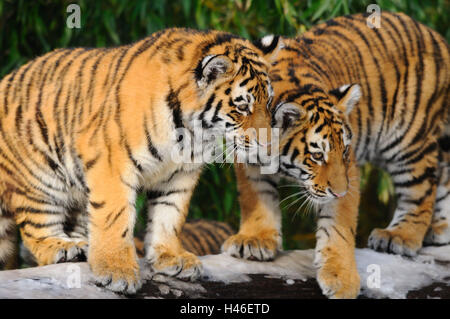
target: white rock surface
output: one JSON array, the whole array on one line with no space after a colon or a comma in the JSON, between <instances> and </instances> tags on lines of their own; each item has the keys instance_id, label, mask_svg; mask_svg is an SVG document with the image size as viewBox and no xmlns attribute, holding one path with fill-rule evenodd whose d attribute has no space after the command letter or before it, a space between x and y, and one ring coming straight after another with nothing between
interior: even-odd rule
<instances>
[{"instance_id":1,"label":"white rock surface","mask_svg":"<svg viewBox=\"0 0 450 319\"><path fill-rule=\"evenodd\" d=\"M216 255L210 255L199 257L203 265L203 275L204 279L214 281L221 281L227 283L251 281L247 274L264 274L270 276L285 277L291 279L296 279L305 280L315 276L315 270L312 265L314 254L313 250L294 250L280 253L274 261L268 262L258 262L238 259L224 254Z\"/></svg>"},{"instance_id":2,"label":"white rock surface","mask_svg":"<svg viewBox=\"0 0 450 319\"><path fill-rule=\"evenodd\" d=\"M87 263L64 263L38 267L4 271L0 271L0 298L4 298L47 299L81 299L102 298L106 299L117 298L121 298L121 296L96 286L91 283L91 273Z\"/></svg>"},{"instance_id":3,"label":"white rock surface","mask_svg":"<svg viewBox=\"0 0 450 319\"><path fill-rule=\"evenodd\" d=\"M375 252L369 249L357 249L356 253L357 265L361 278L362 295L372 298L406 298L408 291L419 289L430 285L434 282L448 282L450 285L450 265L444 266L436 262L436 260L445 261L446 255L442 256L437 254L438 250L433 250L434 257L430 250L426 250L427 254L421 252L418 256L410 259L396 255ZM379 275L379 280L375 277Z\"/></svg>"},{"instance_id":4,"label":"white rock surface","mask_svg":"<svg viewBox=\"0 0 450 319\"><path fill-rule=\"evenodd\" d=\"M373 298L406 298L408 291L427 286L435 282L447 282L450 286L450 245L441 247L426 247L414 259L375 252L368 249L357 249L356 254L358 269L361 276L362 295ZM119 295L93 285L90 271L87 263L68 263L0 272L0 298L124 298ZM249 274L264 274L268 277L282 278L286 280L304 280L314 277L315 271L312 266L313 250L295 250L281 253L273 262L260 262L240 260L223 254L200 257L203 265L202 279L230 283L250 281ZM189 296L200 296L203 289L200 283L186 283L172 279L158 278L164 276L155 276L153 280L159 284L160 291L166 292L169 286L179 292L190 290ZM148 278L150 274L143 272L143 278ZM439 261L447 262L446 266Z\"/></svg>"}]
</instances>

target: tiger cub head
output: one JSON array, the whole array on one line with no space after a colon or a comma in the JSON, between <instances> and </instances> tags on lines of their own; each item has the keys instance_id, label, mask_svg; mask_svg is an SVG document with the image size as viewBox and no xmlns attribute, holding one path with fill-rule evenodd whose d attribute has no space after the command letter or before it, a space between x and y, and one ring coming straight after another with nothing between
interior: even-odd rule
<instances>
[{"instance_id":1,"label":"tiger cub head","mask_svg":"<svg viewBox=\"0 0 450 319\"><path fill-rule=\"evenodd\" d=\"M358 84L342 86L329 92L325 92L314 85L307 85L300 87L296 90L289 90L290 94L285 95L275 87L276 97L274 103L272 125L281 130L280 151L280 171L285 175L298 181L300 186L306 189L309 199L316 203L325 203L329 201L346 195L349 189L349 177L348 173L349 163L354 160L351 148L352 133L347 117L361 96L361 90Z\"/></svg>"},{"instance_id":2,"label":"tiger cub head","mask_svg":"<svg viewBox=\"0 0 450 319\"><path fill-rule=\"evenodd\" d=\"M247 40L230 34L218 32L213 41L200 48L201 55L194 70L194 76L201 108L197 110L191 118L197 121L203 130L207 129L211 132L226 133L227 139L232 136L237 154L240 150L244 155L251 148L257 148L260 143L259 138L259 129L264 128L270 131L271 117L269 109L273 96L273 92L268 74L270 64L275 58L283 42L277 37L272 37L271 41L267 41L265 51L257 47ZM269 142L265 138L264 143Z\"/></svg>"}]
</instances>

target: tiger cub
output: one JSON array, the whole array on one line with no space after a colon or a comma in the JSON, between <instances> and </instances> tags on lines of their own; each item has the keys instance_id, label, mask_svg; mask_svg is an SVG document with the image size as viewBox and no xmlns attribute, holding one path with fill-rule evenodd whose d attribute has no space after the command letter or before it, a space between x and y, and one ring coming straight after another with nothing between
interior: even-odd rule
<instances>
[{"instance_id":1,"label":"tiger cub","mask_svg":"<svg viewBox=\"0 0 450 319\"><path fill-rule=\"evenodd\" d=\"M257 143L256 137L243 134L248 128L270 128L270 115L267 108L272 92L268 75L268 62L262 58L260 50L247 40L220 31L198 31L174 28L158 32L134 44L108 49L59 49L35 59L6 76L0 83L0 259L5 259L12 247L7 236L14 224L18 225L25 245L35 257L39 265L76 260L85 254L98 284L118 292L133 293L140 287L139 271L133 239L133 229L135 221L135 200L138 189L148 189L158 196L150 203L148 228L145 241L147 262L153 271L192 279L198 276L201 265L196 256L186 251L180 243L179 234L188 211L189 201L202 167L201 159L187 142L202 146L204 153L215 147L217 134L226 134L234 138L239 151ZM180 161L173 154L186 149L199 161Z\"/></svg>"},{"instance_id":2,"label":"tiger cub","mask_svg":"<svg viewBox=\"0 0 450 319\"><path fill-rule=\"evenodd\" d=\"M230 254L243 258L262 260L272 259L281 247L281 226L276 187L279 176L288 176L305 189L302 193L317 207L318 219L315 262L318 281L325 295L338 298L357 297L360 285L354 257L355 236L359 201L359 174L356 163L372 162L387 170L393 179L398 202L393 220L386 229L375 229L369 239L369 247L379 251L412 256L422 247L422 243L443 244L450 242L450 150L449 146L450 132L450 60L449 47L443 37L427 27L402 14L383 12L380 17L381 28L368 28L366 15L360 14L340 17L319 25L295 39L283 39L285 45L272 66L270 74L275 94L273 106L273 126L281 128L282 136L280 144L280 175L259 175L259 169L237 166L237 175L241 197L242 218L240 231L223 245L223 249ZM291 106L291 113L279 114L277 109L286 104ZM260 45L269 40L263 38Z\"/></svg>"}]
</instances>

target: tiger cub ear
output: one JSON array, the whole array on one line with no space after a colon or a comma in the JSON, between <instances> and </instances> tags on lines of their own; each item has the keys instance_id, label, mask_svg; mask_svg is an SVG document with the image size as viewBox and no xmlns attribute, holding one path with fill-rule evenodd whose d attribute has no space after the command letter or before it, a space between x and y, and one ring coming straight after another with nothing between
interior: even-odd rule
<instances>
[{"instance_id":1,"label":"tiger cub ear","mask_svg":"<svg viewBox=\"0 0 450 319\"><path fill-rule=\"evenodd\" d=\"M227 75L231 73L233 68L233 62L227 56L221 55L208 55L200 62L196 70L196 77L198 86L203 89L220 78Z\"/></svg>"},{"instance_id":2,"label":"tiger cub ear","mask_svg":"<svg viewBox=\"0 0 450 319\"><path fill-rule=\"evenodd\" d=\"M276 59L279 52L284 46L283 39L279 36L271 35L267 35L255 41L253 41L253 44L261 51L263 56L269 63L273 63Z\"/></svg>"},{"instance_id":3,"label":"tiger cub ear","mask_svg":"<svg viewBox=\"0 0 450 319\"><path fill-rule=\"evenodd\" d=\"M349 85L347 84L335 89L329 91L330 94L335 96L338 100L336 107L347 115L349 114L360 99L362 95L360 85L354 84Z\"/></svg>"},{"instance_id":4,"label":"tiger cub ear","mask_svg":"<svg viewBox=\"0 0 450 319\"><path fill-rule=\"evenodd\" d=\"M272 121L271 126L275 128L281 128L285 130L290 127L297 125L300 120L306 115L306 111L298 104L293 102L287 102L285 103L281 103L277 105L272 114Z\"/></svg>"}]
</instances>

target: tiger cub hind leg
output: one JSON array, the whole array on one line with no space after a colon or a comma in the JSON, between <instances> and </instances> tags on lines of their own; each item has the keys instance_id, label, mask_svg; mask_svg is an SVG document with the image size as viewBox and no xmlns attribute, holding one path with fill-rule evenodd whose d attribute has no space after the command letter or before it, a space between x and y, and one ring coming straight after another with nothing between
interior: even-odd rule
<instances>
[{"instance_id":1,"label":"tiger cub hind leg","mask_svg":"<svg viewBox=\"0 0 450 319\"><path fill-rule=\"evenodd\" d=\"M67 217L66 209L62 207L44 204L36 205L36 203L27 202L22 206L16 208L16 221L19 226L21 237L25 247L31 252L39 266L64 262L69 262L82 261L86 260L87 244L86 240L70 238L65 232L64 228Z\"/></svg>"},{"instance_id":2,"label":"tiger cub hind leg","mask_svg":"<svg viewBox=\"0 0 450 319\"><path fill-rule=\"evenodd\" d=\"M422 245L426 233L430 226L436 198L437 180L436 176L437 172L437 164L438 154L435 146L435 142L424 143L423 149L416 151L412 157L398 155L399 161L392 163L392 166L388 165L388 170L393 179L395 188L398 198L397 207L391 222L386 229L374 229L369 237L368 244L370 248L378 251L410 256L415 256Z\"/></svg>"},{"instance_id":3,"label":"tiger cub hind leg","mask_svg":"<svg viewBox=\"0 0 450 319\"><path fill-rule=\"evenodd\" d=\"M21 234L25 244L28 249L33 255L38 265L41 266L51 264L67 262L75 262L86 261L87 251L88 245L86 241L77 241L70 238L62 236L60 237L53 237L42 239L35 239L27 236L26 232L21 230Z\"/></svg>"},{"instance_id":4,"label":"tiger cub hind leg","mask_svg":"<svg viewBox=\"0 0 450 319\"><path fill-rule=\"evenodd\" d=\"M450 244L450 154L447 155L446 161L441 162L438 187L437 187L435 207L431 224L424 241L425 245L443 245Z\"/></svg>"},{"instance_id":5,"label":"tiger cub hind leg","mask_svg":"<svg viewBox=\"0 0 450 319\"><path fill-rule=\"evenodd\" d=\"M164 182L158 185L158 190L154 190L148 193L148 213L147 230L145 238L146 263L149 269L152 273L157 273L180 278L194 280L200 276L202 268L201 263L197 256L187 251L183 246L180 240L180 234L184 225L188 211L190 199L199 176L201 169L195 169L191 171L182 170L173 175L169 182Z\"/></svg>"},{"instance_id":6,"label":"tiger cub hind leg","mask_svg":"<svg viewBox=\"0 0 450 319\"><path fill-rule=\"evenodd\" d=\"M238 185L238 190L240 194L241 220L241 225L238 234L229 237L222 246L222 251L234 257L251 260L268 261L273 260L276 256L278 251L282 249L281 228L281 215L278 204L277 180L268 175L264 175L260 174L260 168L249 166L245 167L241 164L235 164L235 168Z\"/></svg>"},{"instance_id":7,"label":"tiger cub hind leg","mask_svg":"<svg viewBox=\"0 0 450 319\"><path fill-rule=\"evenodd\" d=\"M84 209L71 209L67 215L64 225L64 233L67 234L62 236L64 242L70 241L76 243L76 245L68 250L59 248L58 245L50 245L51 247L47 245L35 245L35 255L24 245L20 245L19 250L21 259L27 266L31 267L39 265L35 256L37 254L41 254L40 248L46 249L46 254L51 254L50 249L55 249L55 252L57 263L66 262L79 262L86 261L88 256L88 245L87 222L88 216Z\"/></svg>"}]
</instances>

